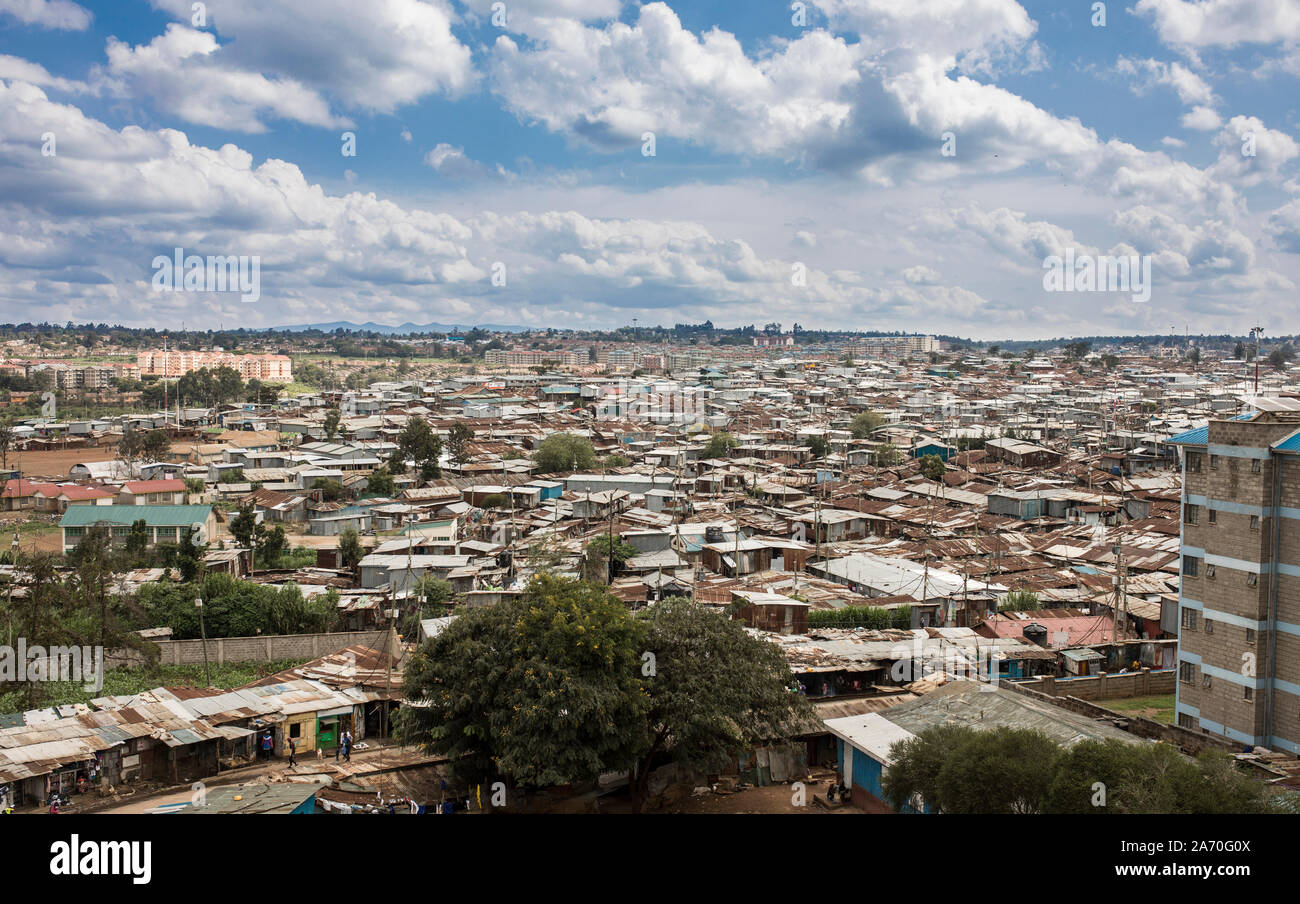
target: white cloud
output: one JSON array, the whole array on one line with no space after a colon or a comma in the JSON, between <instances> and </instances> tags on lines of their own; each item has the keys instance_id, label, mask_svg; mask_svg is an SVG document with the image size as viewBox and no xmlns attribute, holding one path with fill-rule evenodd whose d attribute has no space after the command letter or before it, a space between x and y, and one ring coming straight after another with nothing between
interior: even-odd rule
<instances>
[{"instance_id":1,"label":"white cloud","mask_svg":"<svg viewBox=\"0 0 1300 904\"><path fill-rule=\"evenodd\" d=\"M1161 40L1169 45L1190 47L1231 46L1248 43L1272 44L1278 41L1300 39L1300 6L1291 0L1169 0L1138 0L1134 10L1137 15L1151 19Z\"/></svg>"},{"instance_id":2,"label":"white cloud","mask_svg":"<svg viewBox=\"0 0 1300 904\"><path fill-rule=\"evenodd\" d=\"M208 26L225 41L220 50L223 65L229 69L261 74L301 85L332 100L345 109L387 113L435 92L457 97L470 88L475 80L470 51L450 32L454 14L447 0L367 0L363 15L352 0L277 0L273 5L256 0L223 0L208 5ZM154 5L188 27L191 21L191 0L149 0Z\"/></svg>"},{"instance_id":3,"label":"white cloud","mask_svg":"<svg viewBox=\"0 0 1300 904\"><path fill-rule=\"evenodd\" d=\"M0 0L0 14L6 14L25 24L57 30L85 31L89 26L93 17L91 13L83 7L69 0Z\"/></svg>"},{"instance_id":4,"label":"white cloud","mask_svg":"<svg viewBox=\"0 0 1300 904\"><path fill-rule=\"evenodd\" d=\"M1152 59L1138 60L1120 56L1115 65L1117 71L1133 78L1133 90L1137 93L1143 93L1156 85L1168 86L1174 90L1182 103L1191 106L1213 106L1215 102L1214 92L1206 81L1179 62L1168 63Z\"/></svg>"},{"instance_id":5,"label":"white cloud","mask_svg":"<svg viewBox=\"0 0 1300 904\"><path fill-rule=\"evenodd\" d=\"M14 56L0 54L0 79L17 80L44 87L71 93L83 93L90 90L88 85L84 82L54 76L39 64Z\"/></svg>"},{"instance_id":6,"label":"white cloud","mask_svg":"<svg viewBox=\"0 0 1300 904\"><path fill-rule=\"evenodd\" d=\"M1212 131L1221 127L1222 121L1218 113L1211 108L1202 106L1198 106L1183 115L1181 122L1184 128L1201 131Z\"/></svg>"},{"instance_id":7,"label":"white cloud","mask_svg":"<svg viewBox=\"0 0 1300 904\"><path fill-rule=\"evenodd\" d=\"M132 47L111 37L107 46L108 82L117 93L149 97L159 109L193 123L251 133L265 132L265 117L273 116L317 126L339 127L351 124L348 119L331 115L328 102L316 92L291 79L275 79L229 66L224 52L212 34L173 23L147 45Z\"/></svg>"}]
</instances>

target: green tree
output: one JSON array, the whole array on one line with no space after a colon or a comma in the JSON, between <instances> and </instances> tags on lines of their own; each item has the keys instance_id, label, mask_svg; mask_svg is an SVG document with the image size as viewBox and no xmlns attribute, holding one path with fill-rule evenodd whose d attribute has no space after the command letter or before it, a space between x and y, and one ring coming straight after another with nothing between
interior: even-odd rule
<instances>
[{"instance_id":1,"label":"green tree","mask_svg":"<svg viewBox=\"0 0 1300 904\"><path fill-rule=\"evenodd\" d=\"M522 785L547 786L594 779L605 771L628 768L643 750L647 698L638 679L643 632L621 601L594 585L543 574L535 576L524 593L490 607L471 608L410 657L403 678L404 694L423 705L402 707L396 719L402 741L448 757L455 775L473 784L506 775Z\"/></svg>"},{"instance_id":2,"label":"green tree","mask_svg":"<svg viewBox=\"0 0 1300 904\"><path fill-rule=\"evenodd\" d=\"M344 495L344 487L339 481L322 477L317 479L313 482L312 489L321 493L322 501L329 502L334 502L340 500Z\"/></svg>"},{"instance_id":3,"label":"green tree","mask_svg":"<svg viewBox=\"0 0 1300 904\"><path fill-rule=\"evenodd\" d=\"M367 492L381 496L391 497L396 495L397 491L396 484L387 467L379 466L369 476L367 482Z\"/></svg>"},{"instance_id":4,"label":"green tree","mask_svg":"<svg viewBox=\"0 0 1300 904\"><path fill-rule=\"evenodd\" d=\"M592 581L605 574L608 567L610 579L619 572L627 560L639 554L637 549L617 536L611 538L606 534L600 534L593 538L584 549L584 574Z\"/></svg>"},{"instance_id":5,"label":"green tree","mask_svg":"<svg viewBox=\"0 0 1300 904\"><path fill-rule=\"evenodd\" d=\"M124 544L124 558L132 568L144 567L148 559L149 534L146 519L138 519L132 523Z\"/></svg>"},{"instance_id":6,"label":"green tree","mask_svg":"<svg viewBox=\"0 0 1300 904\"><path fill-rule=\"evenodd\" d=\"M567 433L555 433L545 438L533 453L533 459L539 471L547 473L583 471L594 469L598 463L590 440L585 437Z\"/></svg>"},{"instance_id":7,"label":"green tree","mask_svg":"<svg viewBox=\"0 0 1300 904\"><path fill-rule=\"evenodd\" d=\"M942 480L943 476L946 472L946 467L941 457L936 454L923 455L920 462L920 473L928 480L935 482Z\"/></svg>"},{"instance_id":8,"label":"green tree","mask_svg":"<svg viewBox=\"0 0 1300 904\"><path fill-rule=\"evenodd\" d=\"M642 802L651 771L667 759L708 772L719 771L735 753L802 731L794 727L812 713L807 699L798 694L784 654L777 646L749 634L742 623L686 598L667 598L647 611L645 648L652 658L642 657L641 671L650 700L646 720L646 748L637 767L637 799Z\"/></svg>"},{"instance_id":9,"label":"green tree","mask_svg":"<svg viewBox=\"0 0 1300 904\"><path fill-rule=\"evenodd\" d=\"M823 459L830 453L830 443L824 436L818 435L813 435L808 438L807 444L812 454L814 459Z\"/></svg>"},{"instance_id":10,"label":"green tree","mask_svg":"<svg viewBox=\"0 0 1300 904\"><path fill-rule=\"evenodd\" d=\"M1005 595L998 605L999 611L1030 611L1040 609L1041 605L1037 594L1027 590L1015 590Z\"/></svg>"},{"instance_id":11,"label":"green tree","mask_svg":"<svg viewBox=\"0 0 1300 904\"><path fill-rule=\"evenodd\" d=\"M332 442L338 433L341 420L341 411L336 407L332 407L327 412L324 419L323 428L327 440Z\"/></svg>"},{"instance_id":12,"label":"green tree","mask_svg":"<svg viewBox=\"0 0 1300 904\"><path fill-rule=\"evenodd\" d=\"M428 422L422 418L413 415L409 417L403 430L397 439L398 449L390 463L390 468L395 473L404 473L407 461L414 461L420 481L425 482L438 478L441 474L438 462L442 452L442 441L433 431ZM394 460L400 465L400 469L394 466Z\"/></svg>"},{"instance_id":13,"label":"green tree","mask_svg":"<svg viewBox=\"0 0 1300 904\"><path fill-rule=\"evenodd\" d=\"M603 467L611 469L616 468L621 468L629 466L632 462L627 458L619 454L610 454L605 457L602 463Z\"/></svg>"},{"instance_id":14,"label":"green tree","mask_svg":"<svg viewBox=\"0 0 1300 904\"><path fill-rule=\"evenodd\" d=\"M254 547L254 539L258 524L253 505L250 501L240 506L237 514L229 520L228 530L241 548L250 549Z\"/></svg>"},{"instance_id":15,"label":"green tree","mask_svg":"<svg viewBox=\"0 0 1300 904\"><path fill-rule=\"evenodd\" d=\"M463 465L470 457L469 444L473 441L474 435L473 430L464 423L456 422L450 427L447 443L448 452L451 459L458 464Z\"/></svg>"},{"instance_id":16,"label":"green tree","mask_svg":"<svg viewBox=\"0 0 1300 904\"><path fill-rule=\"evenodd\" d=\"M339 534L339 553L343 566L348 569L354 569L363 557L365 553L360 541L360 536L354 528L346 528Z\"/></svg>"},{"instance_id":17,"label":"green tree","mask_svg":"<svg viewBox=\"0 0 1300 904\"><path fill-rule=\"evenodd\" d=\"M850 423L850 429L852 436L856 439L865 439L876 429L885 423L884 416L874 412L863 412L853 417Z\"/></svg>"},{"instance_id":18,"label":"green tree","mask_svg":"<svg viewBox=\"0 0 1300 904\"><path fill-rule=\"evenodd\" d=\"M891 442L887 442L878 448L875 454L876 464L882 467L893 467L899 464L902 459L902 455L899 449Z\"/></svg>"},{"instance_id":19,"label":"green tree","mask_svg":"<svg viewBox=\"0 0 1300 904\"><path fill-rule=\"evenodd\" d=\"M702 458L708 460L729 458L738 444L733 435L725 431L719 431L711 434L701 454Z\"/></svg>"},{"instance_id":20,"label":"green tree","mask_svg":"<svg viewBox=\"0 0 1300 904\"><path fill-rule=\"evenodd\" d=\"M158 429L145 430L134 428L126 428L118 445L118 456L126 462L147 461L158 461L166 459L170 452L170 440L164 430Z\"/></svg>"}]
</instances>

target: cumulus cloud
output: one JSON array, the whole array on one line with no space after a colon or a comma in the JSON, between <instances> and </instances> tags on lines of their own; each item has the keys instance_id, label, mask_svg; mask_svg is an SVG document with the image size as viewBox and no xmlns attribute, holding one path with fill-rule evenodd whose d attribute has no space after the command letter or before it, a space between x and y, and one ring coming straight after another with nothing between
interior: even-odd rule
<instances>
[{"instance_id":1,"label":"cumulus cloud","mask_svg":"<svg viewBox=\"0 0 1300 904\"><path fill-rule=\"evenodd\" d=\"M1155 86L1165 86L1173 89L1182 103L1192 106L1212 107L1215 102L1214 94L1209 84L1197 74L1178 62L1168 63L1152 59L1138 60L1120 56L1115 65L1115 70L1132 78L1132 88L1137 93L1143 93Z\"/></svg>"},{"instance_id":2,"label":"cumulus cloud","mask_svg":"<svg viewBox=\"0 0 1300 904\"><path fill-rule=\"evenodd\" d=\"M93 18L92 14L83 7L69 0L0 0L0 14L10 16L25 24L56 30L84 31L88 28Z\"/></svg>"},{"instance_id":3,"label":"cumulus cloud","mask_svg":"<svg viewBox=\"0 0 1300 904\"><path fill-rule=\"evenodd\" d=\"M18 80L43 87L71 93L83 93L91 90L85 82L66 79L52 75L41 65L15 56L0 54L0 79Z\"/></svg>"},{"instance_id":4,"label":"cumulus cloud","mask_svg":"<svg viewBox=\"0 0 1300 904\"><path fill-rule=\"evenodd\" d=\"M1249 43L1269 44L1284 40L1300 38L1300 6L1286 0L1146 0L1139 0L1134 9L1137 15L1151 20L1161 40L1170 45L1194 48L1217 46L1229 47Z\"/></svg>"},{"instance_id":5,"label":"cumulus cloud","mask_svg":"<svg viewBox=\"0 0 1300 904\"><path fill-rule=\"evenodd\" d=\"M310 125L332 127L348 126L351 120L331 114L328 102L316 92L292 79L272 78L231 66L213 34L173 23L147 45L133 47L110 37L107 48L109 84L118 95L147 95L159 109L189 122L248 133L266 132L265 118L271 116L298 121Z\"/></svg>"},{"instance_id":6,"label":"cumulus cloud","mask_svg":"<svg viewBox=\"0 0 1300 904\"><path fill-rule=\"evenodd\" d=\"M470 50L450 31L454 14L447 0L368 0L362 14L351 0L279 0L271 5L257 0L223 0L208 6L208 26L223 42L219 51L222 65L230 71L260 74L300 86L330 99L344 109L388 113L430 94L461 95L475 83ZM192 20L191 0L149 0L153 5L189 28Z\"/></svg>"}]
</instances>

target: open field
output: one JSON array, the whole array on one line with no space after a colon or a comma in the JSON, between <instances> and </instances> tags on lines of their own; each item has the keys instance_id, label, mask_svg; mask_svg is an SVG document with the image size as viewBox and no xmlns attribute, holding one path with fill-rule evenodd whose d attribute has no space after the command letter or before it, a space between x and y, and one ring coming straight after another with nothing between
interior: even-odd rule
<instances>
[{"instance_id":1,"label":"open field","mask_svg":"<svg viewBox=\"0 0 1300 904\"><path fill-rule=\"evenodd\" d=\"M8 467L20 469L24 478L66 479L70 468L79 462L107 461L114 458L116 450L113 446L86 447L40 451L11 452L8 457Z\"/></svg>"},{"instance_id":2,"label":"open field","mask_svg":"<svg viewBox=\"0 0 1300 904\"><path fill-rule=\"evenodd\" d=\"M1129 715L1145 717L1166 724L1175 724L1175 694L1164 695L1119 699L1109 699L1097 701L1098 705Z\"/></svg>"}]
</instances>

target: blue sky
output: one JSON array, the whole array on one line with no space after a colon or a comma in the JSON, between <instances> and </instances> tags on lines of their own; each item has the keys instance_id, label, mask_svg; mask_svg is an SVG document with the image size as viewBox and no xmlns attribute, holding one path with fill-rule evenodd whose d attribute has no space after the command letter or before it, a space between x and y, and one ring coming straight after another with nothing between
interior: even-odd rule
<instances>
[{"instance_id":1,"label":"blue sky","mask_svg":"<svg viewBox=\"0 0 1300 904\"><path fill-rule=\"evenodd\" d=\"M1300 2L1296 0L1145 0L1097 5L1005 0L824 0L796 6L788 2L633 3L616 0L505 0L506 27L492 23L493 0L373 0L362 7L342 0L211 0L197 20L192 0L0 0L0 320L111 321L138 325L265 326L338 320L588 326L702 321L935 331L990 339L1178 330L1243 333L1259 319L1275 334L1300 330L1300 188L1295 97L1300 96ZM262 294L249 305L230 292L158 292L151 261L179 246L196 255L258 256ZM1078 256L1146 256L1154 274L1148 303L1119 292L1046 292L1043 261L1068 249ZM356 156L341 154L343 132L355 134ZM643 154L643 133L654 132L654 156Z\"/></svg>"}]
</instances>

